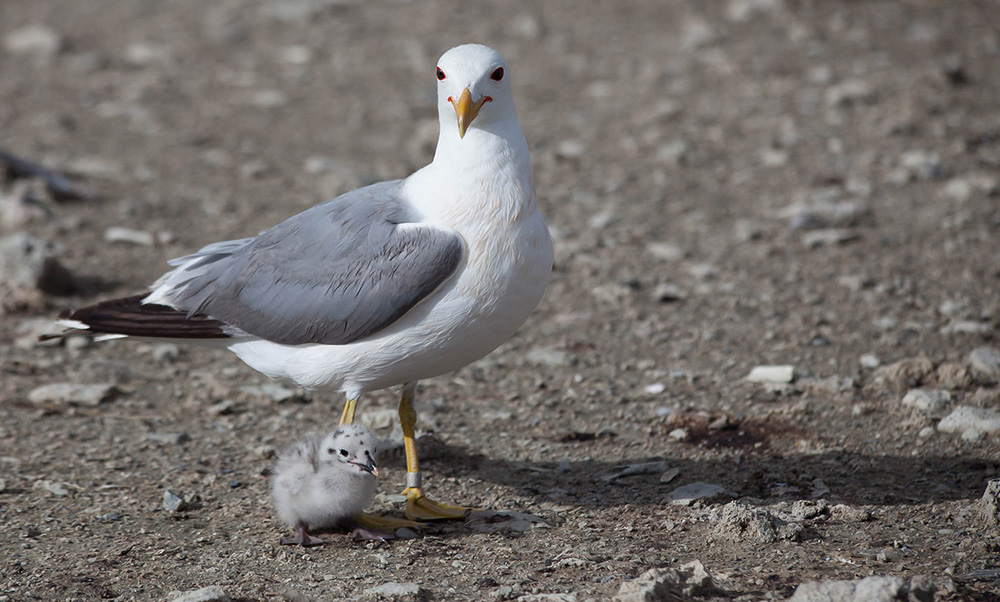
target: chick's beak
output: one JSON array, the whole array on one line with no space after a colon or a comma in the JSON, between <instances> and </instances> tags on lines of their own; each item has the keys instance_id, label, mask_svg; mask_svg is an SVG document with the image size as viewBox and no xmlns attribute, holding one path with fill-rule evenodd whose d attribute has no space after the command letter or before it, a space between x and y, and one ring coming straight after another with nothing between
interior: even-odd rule
<instances>
[{"instance_id":1,"label":"chick's beak","mask_svg":"<svg viewBox=\"0 0 1000 602\"><path fill-rule=\"evenodd\" d=\"M480 110L485 103L493 99L487 95L479 99L474 101L469 89L465 88L457 101L453 97L450 99L454 107L457 117L460 138L463 138L468 128L477 116Z\"/></svg>"},{"instance_id":2,"label":"chick's beak","mask_svg":"<svg viewBox=\"0 0 1000 602\"><path fill-rule=\"evenodd\" d=\"M357 466L363 471L367 472L371 474L377 478L379 475L379 471L374 461L367 464L362 462L350 462Z\"/></svg>"}]
</instances>

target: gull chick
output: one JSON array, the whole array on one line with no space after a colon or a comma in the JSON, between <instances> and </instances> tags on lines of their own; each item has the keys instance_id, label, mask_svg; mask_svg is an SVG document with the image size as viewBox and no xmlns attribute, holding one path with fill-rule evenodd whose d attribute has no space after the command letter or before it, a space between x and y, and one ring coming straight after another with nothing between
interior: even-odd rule
<instances>
[{"instance_id":1,"label":"gull chick","mask_svg":"<svg viewBox=\"0 0 1000 602\"><path fill-rule=\"evenodd\" d=\"M379 183L349 192L294 216L256 236L210 244L191 255L170 261L174 268L154 283L152 293L110 300L64 314L64 325L110 338L129 336L194 342L230 350L251 367L272 378L292 382L307 389L342 393L346 398L340 424L352 423L359 398L365 393L402 384L399 411L406 452L406 517L416 521L463 518L469 508L437 502L424 494L415 438L417 381L452 372L483 357L510 338L538 304L549 281L553 263L553 246L538 204L528 146L517 117L511 83L515 70L499 53L483 45L469 44L450 49L427 74L428 84L436 84L440 133L433 162L404 179Z\"/></svg>"},{"instance_id":2,"label":"gull chick","mask_svg":"<svg viewBox=\"0 0 1000 602\"><path fill-rule=\"evenodd\" d=\"M293 444L280 455L274 467L272 488L274 507L280 520L295 529L295 533L280 540L281 545L315 546L324 544L323 540L310 534L310 529L341 527L351 532L352 537L362 539L391 539L392 534L374 531L361 527L354 520L372 500L377 484L376 439L366 427L358 424L343 425L325 436L315 435Z\"/></svg>"}]
</instances>

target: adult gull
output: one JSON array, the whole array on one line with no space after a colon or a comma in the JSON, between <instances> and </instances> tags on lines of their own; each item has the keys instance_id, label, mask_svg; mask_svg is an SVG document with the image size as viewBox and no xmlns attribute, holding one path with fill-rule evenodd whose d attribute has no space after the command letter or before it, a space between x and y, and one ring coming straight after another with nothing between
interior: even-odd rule
<instances>
[{"instance_id":1,"label":"adult gull","mask_svg":"<svg viewBox=\"0 0 1000 602\"><path fill-rule=\"evenodd\" d=\"M488 354L513 335L540 301L551 275L553 252L549 233L538 208L528 147L515 111L507 63L500 54L486 46L471 44L450 49L436 66L440 131L433 162L405 179L369 185L313 207L253 237L211 244L191 255L170 261L174 269L155 282L151 293L106 301L62 315L62 324L111 338L125 336L182 340L228 348L251 367L274 379L290 381L310 390L341 391L346 397L340 424L353 423L358 400L365 392L402 385L399 412L407 459L406 516L414 521L463 517L469 509L432 501L424 495L414 435L416 381L454 371Z\"/></svg>"}]
</instances>

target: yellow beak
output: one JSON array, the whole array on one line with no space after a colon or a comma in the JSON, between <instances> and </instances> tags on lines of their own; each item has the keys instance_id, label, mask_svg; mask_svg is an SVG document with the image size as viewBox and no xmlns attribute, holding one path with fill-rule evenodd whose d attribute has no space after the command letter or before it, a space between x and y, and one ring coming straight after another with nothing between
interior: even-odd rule
<instances>
[{"instance_id":1,"label":"yellow beak","mask_svg":"<svg viewBox=\"0 0 1000 602\"><path fill-rule=\"evenodd\" d=\"M463 138L469 126L477 116L481 108L487 101L492 100L489 96L485 96L477 101L473 101L470 90L466 87L457 101L452 98L452 103L456 112L460 138Z\"/></svg>"}]
</instances>

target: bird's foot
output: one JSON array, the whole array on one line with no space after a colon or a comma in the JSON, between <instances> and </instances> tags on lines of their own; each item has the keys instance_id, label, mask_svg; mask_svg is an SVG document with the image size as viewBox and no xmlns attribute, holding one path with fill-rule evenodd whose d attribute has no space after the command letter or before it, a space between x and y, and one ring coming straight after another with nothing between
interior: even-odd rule
<instances>
[{"instance_id":1,"label":"bird's foot","mask_svg":"<svg viewBox=\"0 0 1000 602\"><path fill-rule=\"evenodd\" d=\"M475 508L452 505L436 502L425 496L420 487L408 487L402 492L407 498L405 513L407 518L418 521L451 520L461 520Z\"/></svg>"},{"instance_id":2,"label":"bird's foot","mask_svg":"<svg viewBox=\"0 0 1000 602\"><path fill-rule=\"evenodd\" d=\"M312 547L326 544L323 539L309 534L307 525L301 522L296 527L295 534L284 537L279 540L279 545L299 545L303 547Z\"/></svg>"}]
</instances>

